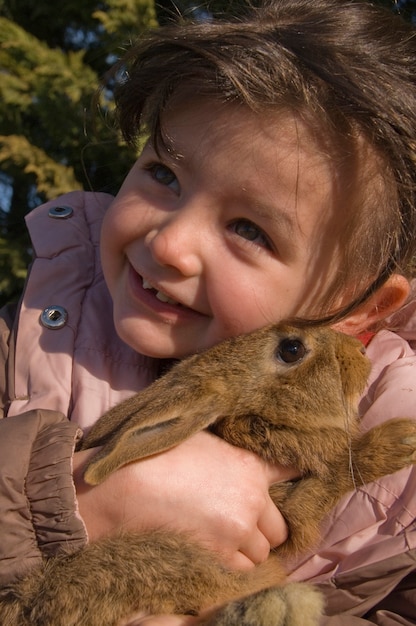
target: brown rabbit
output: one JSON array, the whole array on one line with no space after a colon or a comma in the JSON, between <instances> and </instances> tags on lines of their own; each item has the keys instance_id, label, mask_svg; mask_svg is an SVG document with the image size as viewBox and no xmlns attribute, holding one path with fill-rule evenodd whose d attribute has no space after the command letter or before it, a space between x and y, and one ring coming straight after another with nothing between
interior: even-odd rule
<instances>
[{"instance_id":1,"label":"brown rabbit","mask_svg":"<svg viewBox=\"0 0 416 626\"><path fill-rule=\"evenodd\" d=\"M371 367L358 340L324 327L307 328L278 324L225 342L179 363L147 389L106 413L82 441L81 448L103 446L86 469L85 480L95 485L123 464L172 447L198 430L208 428L231 443L252 450L267 460L298 467L302 475L301 480L273 486L271 496L286 518L290 534L289 539L271 555L269 560L249 574L227 572L212 554L182 535L160 531L102 540L74 555L53 558L15 585L0 593L0 618L2 625L110 626L135 611L141 610L152 613L198 613L202 610L217 605L201 617L201 623L220 626L310 626L318 624L322 608L321 597L312 586L301 583L286 584L282 563L285 557L309 548L318 540L321 519L346 492L416 461L416 423L405 419L392 420L363 434L359 432L357 405Z\"/></svg>"}]
</instances>

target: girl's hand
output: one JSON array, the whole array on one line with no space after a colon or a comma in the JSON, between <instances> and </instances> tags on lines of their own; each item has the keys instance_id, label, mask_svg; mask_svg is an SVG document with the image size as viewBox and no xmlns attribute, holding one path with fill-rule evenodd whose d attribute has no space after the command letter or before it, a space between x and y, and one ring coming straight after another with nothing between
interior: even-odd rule
<instances>
[{"instance_id":1,"label":"girl's hand","mask_svg":"<svg viewBox=\"0 0 416 626\"><path fill-rule=\"evenodd\" d=\"M271 500L268 491L271 484L293 478L297 472L267 464L254 454L231 445L204 430L170 450L124 466L108 477L101 485L90 487L82 480L82 468L85 462L96 451L90 450L75 453L74 474L80 513L86 525L91 541L126 530L138 532L151 529L166 528L191 534L199 542L219 554L222 562L230 568L245 570L267 559L271 547L279 546L287 537L287 528L282 516Z\"/></svg>"}]
</instances>

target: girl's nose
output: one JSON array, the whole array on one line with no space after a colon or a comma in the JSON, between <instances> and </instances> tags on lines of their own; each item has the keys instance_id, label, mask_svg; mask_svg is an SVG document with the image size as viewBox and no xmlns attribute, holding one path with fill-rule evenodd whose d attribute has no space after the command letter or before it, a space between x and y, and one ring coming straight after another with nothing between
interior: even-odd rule
<instances>
[{"instance_id":1,"label":"girl's nose","mask_svg":"<svg viewBox=\"0 0 416 626\"><path fill-rule=\"evenodd\" d=\"M194 276L199 275L202 271L203 264L202 257L203 252L204 232L201 222L193 218L186 212L182 213L179 211L167 216L167 220L149 232L146 238L147 243L154 259L160 265L175 268L178 272L184 276Z\"/></svg>"}]
</instances>

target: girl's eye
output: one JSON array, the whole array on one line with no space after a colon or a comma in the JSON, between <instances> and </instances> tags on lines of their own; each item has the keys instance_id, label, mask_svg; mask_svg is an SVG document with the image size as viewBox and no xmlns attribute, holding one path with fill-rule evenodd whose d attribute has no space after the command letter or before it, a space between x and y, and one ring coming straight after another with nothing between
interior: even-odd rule
<instances>
[{"instance_id":1,"label":"girl's eye","mask_svg":"<svg viewBox=\"0 0 416 626\"><path fill-rule=\"evenodd\" d=\"M147 168L151 175L154 180L160 184L174 189L176 192L179 188L178 181L175 174L166 166L162 164L156 163L151 165Z\"/></svg>"},{"instance_id":2,"label":"girl's eye","mask_svg":"<svg viewBox=\"0 0 416 626\"><path fill-rule=\"evenodd\" d=\"M231 229L239 236L262 247L270 249L272 247L268 238L262 230L249 220L243 219L238 219L231 225Z\"/></svg>"}]
</instances>

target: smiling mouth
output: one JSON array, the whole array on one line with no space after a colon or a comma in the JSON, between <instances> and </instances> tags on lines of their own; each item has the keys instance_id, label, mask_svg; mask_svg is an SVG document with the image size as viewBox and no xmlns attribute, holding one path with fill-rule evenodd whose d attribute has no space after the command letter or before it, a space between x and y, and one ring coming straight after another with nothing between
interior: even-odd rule
<instances>
[{"instance_id":1,"label":"smiling mouth","mask_svg":"<svg viewBox=\"0 0 416 626\"><path fill-rule=\"evenodd\" d=\"M142 283L143 289L150 290L154 292L156 298L161 302L176 306L182 306L180 303L166 295L166 294L154 288L147 280L143 278Z\"/></svg>"}]
</instances>

